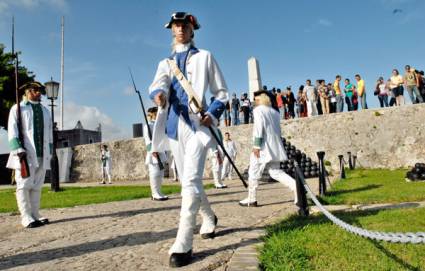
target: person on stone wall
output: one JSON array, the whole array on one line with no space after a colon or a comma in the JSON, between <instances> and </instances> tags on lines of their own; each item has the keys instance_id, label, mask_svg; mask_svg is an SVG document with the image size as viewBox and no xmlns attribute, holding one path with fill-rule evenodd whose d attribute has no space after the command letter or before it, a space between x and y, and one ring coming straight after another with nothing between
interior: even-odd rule
<instances>
[{"instance_id":1,"label":"person on stone wall","mask_svg":"<svg viewBox=\"0 0 425 271\"><path fill-rule=\"evenodd\" d=\"M200 229L201 239L215 238L215 230L218 220L209 203L202 184L202 178L208 149L215 143L208 127L214 130L229 98L226 83L218 65L211 53L208 51L196 48L193 40L195 32L200 26L195 16L185 12L175 12L165 27L170 29L173 36L173 46L172 55L160 62L153 82L149 88L150 97L160 107L153 134L152 151L159 151L166 148L168 144L175 159L182 187L181 193L182 197L180 219L176 240L169 251L170 256L169 263L171 267L179 267L189 264L192 259L192 253L193 235L196 223L196 216L199 211L202 217L202 225ZM207 89L215 98L214 102L208 107L207 112L202 112L206 106L205 96ZM189 85L193 90L187 89ZM175 74L179 75L178 80ZM190 84L185 84L188 80Z\"/></svg>"},{"instance_id":2,"label":"person on stone wall","mask_svg":"<svg viewBox=\"0 0 425 271\"><path fill-rule=\"evenodd\" d=\"M111 155L107 145L101 145L101 158L100 156L101 162L102 178L102 182L99 183L102 184L106 184L106 178L108 179L108 183L111 184L112 184L111 177Z\"/></svg>"},{"instance_id":3,"label":"person on stone wall","mask_svg":"<svg viewBox=\"0 0 425 271\"><path fill-rule=\"evenodd\" d=\"M148 125L151 131L153 131L154 125L157 115L158 107L152 107L148 109L147 115L148 123L146 126L145 124L143 133L146 146L147 152L145 160L145 164L148 166L150 186L151 190L151 200L162 201L168 200L168 196L161 193L161 187L164 177L164 168L160 169L158 162L158 157L162 161L163 165L167 159L165 152L156 152L152 151L152 143L150 137L149 139Z\"/></svg>"},{"instance_id":4,"label":"person on stone wall","mask_svg":"<svg viewBox=\"0 0 425 271\"><path fill-rule=\"evenodd\" d=\"M240 100L242 104L241 105L241 110L243 114L244 122L244 124L248 124L249 122L251 106L251 103L248 97L247 93L243 93L241 98Z\"/></svg>"},{"instance_id":5,"label":"person on stone wall","mask_svg":"<svg viewBox=\"0 0 425 271\"><path fill-rule=\"evenodd\" d=\"M309 79L306 80L306 86L305 84L304 90L306 94L307 104L307 113L309 117L318 115L317 114L317 97L316 95L314 86L311 85L311 80Z\"/></svg>"},{"instance_id":6,"label":"person on stone wall","mask_svg":"<svg viewBox=\"0 0 425 271\"><path fill-rule=\"evenodd\" d=\"M423 103L423 98L419 90L419 86L420 86L418 77L416 74L415 69L410 68L410 65L406 65L405 67L404 82L409 96L412 103L413 104L418 103L416 102Z\"/></svg>"},{"instance_id":7,"label":"person on stone wall","mask_svg":"<svg viewBox=\"0 0 425 271\"><path fill-rule=\"evenodd\" d=\"M263 172L267 165L270 177L278 181L291 189L294 193L295 198L294 202L296 205L300 204L297 196L295 179L286 174L280 167L280 163L288 159L281 139L280 116L277 104L272 103L272 98L268 91L261 90L254 93L254 100L256 106L254 110L253 141L253 148L250 157L250 162L248 172L248 196L239 202L240 205L245 207L252 206L257 207L257 201L256 194L258 186L258 182L261 178Z\"/></svg>"},{"instance_id":8,"label":"person on stone wall","mask_svg":"<svg viewBox=\"0 0 425 271\"><path fill-rule=\"evenodd\" d=\"M233 118L233 125L235 126L240 124L239 118L240 108L240 102L236 95L236 93L233 93L232 96L231 102L231 106Z\"/></svg>"},{"instance_id":9,"label":"person on stone wall","mask_svg":"<svg viewBox=\"0 0 425 271\"><path fill-rule=\"evenodd\" d=\"M231 133L227 132L226 131L223 143L225 149L231 158L233 162L235 162L237 153L237 150L235 142L231 139L230 134ZM224 159L221 179L223 180L227 177L230 181L232 178L232 167L230 162L226 156Z\"/></svg>"},{"instance_id":10,"label":"person on stone wall","mask_svg":"<svg viewBox=\"0 0 425 271\"><path fill-rule=\"evenodd\" d=\"M357 82L357 89L358 97L359 97L362 108L362 110L367 109L368 109L367 103L366 100L366 88L364 78L363 80L359 74L357 74L355 75L355 79Z\"/></svg>"},{"instance_id":11,"label":"person on stone wall","mask_svg":"<svg viewBox=\"0 0 425 271\"><path fill-rule=\"evenodd\" d=\"M21 215L21 224L27 228L33 228L42 226L49 223L48 219L41 216L39 212L41 196L41 191L45 178L46 170L50 169L51 156L53 151L52 144L52 130L50 114L47 108L40 103L41 99L41 95L46 95L45 88L40 82L30 82L20 87L19 92L24 92L25 96L25 100L20 103L21 115L21 130L23 142L20 142L19 137L17 107L16 105L12 106L9 114L8 125L8 134L9 146L11 150L6 167L15 170L16 188L16 196L18 208ZM29 169L29 176L24 178L21 174L21 166L20 159L27 158Z\"/></svg>"}]
</instances>

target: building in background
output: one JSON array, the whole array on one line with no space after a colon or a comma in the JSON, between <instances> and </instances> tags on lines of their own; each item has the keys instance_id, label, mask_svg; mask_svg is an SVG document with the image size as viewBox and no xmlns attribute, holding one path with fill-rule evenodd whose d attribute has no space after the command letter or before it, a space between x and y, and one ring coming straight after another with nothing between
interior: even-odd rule
<instances>
[{"instance_id":1,"label":"building in background","mask_svg":"<svg viewBox=\"0 0 425 271\"><path fill-rule=\"evenodd\" d=\"M77 145L89 144L101 142L102 140L101 123L95 130L91 130L85 129L80 121L78 121L74 129L66 130L57 130L57 148L64 148L73 147Z\"/></svg>"}]
</instances>

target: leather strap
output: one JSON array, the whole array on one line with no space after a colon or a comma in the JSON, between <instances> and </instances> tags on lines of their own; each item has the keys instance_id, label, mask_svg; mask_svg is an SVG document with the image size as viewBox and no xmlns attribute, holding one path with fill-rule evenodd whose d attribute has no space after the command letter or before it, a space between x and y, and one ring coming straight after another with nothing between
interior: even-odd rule
<instances>
[{"instance_id":1,"label":"leather strap","mask_svg":"<svg viewBox=\"0 0 425 271\"><path fill-rule=\"evenodd\" d=\"M188 96L189 100L189 107L194 113L198 113L203 110L201 101L195 92L189 81L186 78L182 72L179 68L175 60L173 59L167 59L167 61L171 69L171 70Z\"/></svg>"}]
</instances>

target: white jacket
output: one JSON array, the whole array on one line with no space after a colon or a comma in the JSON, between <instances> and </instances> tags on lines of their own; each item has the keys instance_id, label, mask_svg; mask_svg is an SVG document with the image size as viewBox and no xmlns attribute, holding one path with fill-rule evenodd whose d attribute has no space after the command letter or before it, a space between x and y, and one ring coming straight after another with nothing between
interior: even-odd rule
<instances>
[{"instance_id":1,"label":"white jacket","mask_svg":"<svg viewBox=\"0 0 425 271\"><path fill-rule=\"evenodd\" d=\"M260 105L255 107L253 111L254 119L253 132L254 148L260 149L260 163L267 163L271 161L279 162L287 160L287 156L282 143L281 137L280 118L280 114L276 110L268 106Z\"/></svg>"},{"instance_id":2,"label":"white jacket","mask_svg":"<svg viewBox=\"0 0 425 271\"><path fill-rule=\"evenodd\" d=\"M198 48L196 53L189 52L186 64L187 79L191 84L195 92L205 108L207 103L205 96L207 90L209 89L211 94L219 101L226 105L229 97L226 84L223 76L215 60L210 52ZM153 131L152 147L152 151L163 152L169 149L168 144L168 138L165 132L165 127L168 115L168 97L167 99L167 106L159 109ZM174 75L165 58L159 63L155 77L149 89L150 94L159 90L164 92L167 98ZM200 126L199 121L193 121L196 131L202 143L206 146L211 142L212 137L207 127ZM190 49L190 44L177 45L176 51L179 52ZM191 116L198 118L197 116Z\"/></svg>"},{"instance_id":3,"label":"white jacket","mask_svg":"<svg viewBox=\"0 0 425 271\"><path fill-rule=\"evenodd\" d=\"M226 151L231 157L235 157L237 153L236 145L234 141L233 140L229 140L229 141L224 140L223 143L224 147Z\"/></svg>"},{"instance_id":4,"label":"white jacket","mask_svg":"<svg viewBox=\"0 0 425 271\"><path fill-rule=\"evenodd\" d=\"M101 165L102 171L104 167L109 173L111 170L111 157L110 152L108 149L107 151L103 150L101 152ZM105 166L103 166L103 163L102 156L105 160Z\"/></svg>"},{"instance_id":5,"label":"white jacket","mask_svg":"<svg viewBox=\"0 0 425 271\"><path fill-rule=\"evenodd\" d=\"M22 122L22 130L24 141L24 147L27 154L28 163L30 167L39 167L34 141L33 112L30 102L24 101L20 103ZM46 170L50 169L50 164L52 152L52 125L50 115L50 113L47 108L41 105L43 112L44 131L43 138L43 148L42 167ZM9 142L19 138L17 123L17 107L15 104L10 110L8 122L8 138ZM19 149L11 151L9 157L6 167L12 169L20 169L20 162L17 153L23 151L20 147Z\"/></svg>"}]
</instances>

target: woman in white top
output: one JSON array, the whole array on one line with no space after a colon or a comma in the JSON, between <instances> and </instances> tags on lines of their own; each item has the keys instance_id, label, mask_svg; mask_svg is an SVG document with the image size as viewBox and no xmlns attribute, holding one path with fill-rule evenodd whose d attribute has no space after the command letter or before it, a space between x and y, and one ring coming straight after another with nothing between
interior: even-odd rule
<instances>
[{"instance_id":1,"label":"woman in white top","mask_svg":"<svg viewBox=\"0 0 425 271\"><path fill-rule=\"evenodd\" d=\"M403 91L404 93L403 85L404 81L402 77L399 73L397 69L393 69L392 74L393 74L390 79L391 80L390 87L396 99L396 104L397 106L404 105L404 100Z\"/></svg>"},{"instance_id":2,"label":"woman in white top","mask_svg":"<svg viewBox=\"0 0 425 271\"><path fill-rule=\"evenodd\" d=\"M379 78L377 81L376 88L375 92L378 98L380 105L381 108L386 107L388 107L388 94L385 83L383 77L379 77Z\"/></svg>"}]
</instances>

